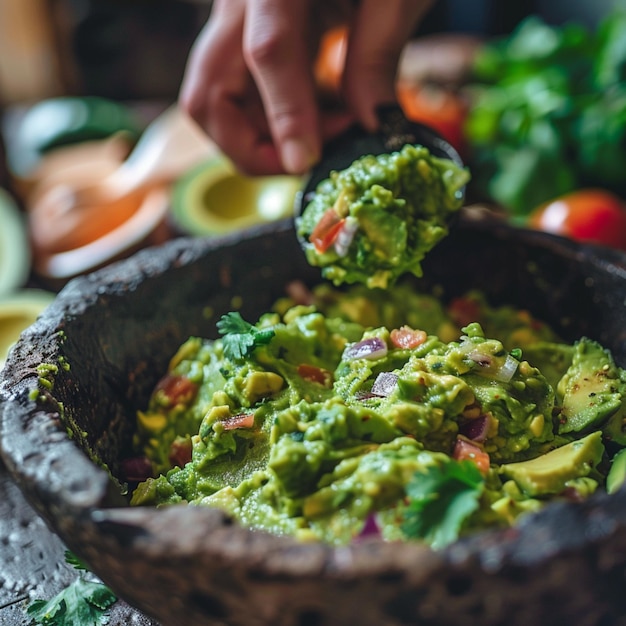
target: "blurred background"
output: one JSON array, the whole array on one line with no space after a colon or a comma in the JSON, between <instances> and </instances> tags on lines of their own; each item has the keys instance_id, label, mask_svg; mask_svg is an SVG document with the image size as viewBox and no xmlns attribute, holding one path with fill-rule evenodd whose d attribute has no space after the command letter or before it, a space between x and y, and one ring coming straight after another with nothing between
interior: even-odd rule
<instances>
[{"instance_id":1,"label":"blurred background","mask_svg":"<svg viewBox=\"0 0 626 626\"><path fill-rule=\"evenodd\" d=\"M5 104L69 94L89 94L119 99L174 98L180 82L189 47L210 12L210 0L0 0L0 93Z\"/></svg>"},{"instance_id":2,"label":"blurred background","mask_svg":"<svg viewBox=\"0 0 626 626\"><path fill-rule=\"evenodd\" d=\"M175 98L190 45L210 13L211 0L0 0L0 100L5 105L67 94L88 94L122 99ZM610 0L511 0L505 2L475 2L464 0L442 0L435 5L420 31L445 31L496 34L510 32L522 18L532 13L541 13L549 23L560 23L565 20L578 19L593 26L614 2Z\"/></svg>"},{"instance_id":3,"label":"blurred background","mask_svg":"<svg viewBox=\"0 0 626 626\"><path fill-rule=\"evenodd\" d=\"M252 180L239 175L209 139L174 107L190 47L211 13L211 0L0 0L0 357L15 335L70 278L176 236L212 236L291 215L294 196L302 181L293 177L268 177ZM459 149L473 173L469 200L521 225L549 229L579 239L626 249L625 184L622 172L626 166L626 16L618 0L438 0L403 54L398 80L399 101L409 117L432 125ZM321 94L334 92L340 79L346 31L331 32L320 48L315 70ZM579 194L548 224L535 216L541 203L592 188L592 196Z\"/></svg>"}]
</instances>

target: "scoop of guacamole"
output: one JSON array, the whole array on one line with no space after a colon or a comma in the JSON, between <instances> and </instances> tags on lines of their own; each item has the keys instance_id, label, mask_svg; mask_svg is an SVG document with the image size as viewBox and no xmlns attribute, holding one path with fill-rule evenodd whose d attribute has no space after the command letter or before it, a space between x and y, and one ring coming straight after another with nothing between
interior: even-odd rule
<instances>
[{"instance_id":1,"label":"scoop of guacamole","mask_svg":"<svg viewBox=\"0 0 626 626\"><path fill-rule=\"evenodd\" d=\"M345 170L332 172L328 179L319 184L310 202L297 220L297 231L303 243L308 261L313 265L321 267L323 276L337 285L343 283L363 283L370 287L385 287L394 283L402 274L409 273L420 276L422 272L422 261L426 253L447 234L449 217L460 208L463 202L463 189L469 179L469 172L450 160L435 157L422 145L406 145L400 151L389 154L363 156Z\"/></svg>"},{"instance_id":2,"label":"scoop of guacamole","mask_svg":"<svg viewBox=\"0 0 626 626\"><path fill-rule=\"evenodd\" d=\"M135 447L152 466L152 477L136 485L130 502L135 505L193 504L220 508L250 528L342 545L373 533L387 540L417 540L439 548L476 529L507 526L556 499L581 499L604 487L611 457L622 444L617 433L625 431L626 374L603 348L586 337L571 345L562 342L549 328L525 312L506 307L492 308L480 294L472 293L445 305L429 295L418 294L401 284L391 291L368 290L359 285L341 292L323 284L307 306L282 301L253 325L232 312L220 321L221 339L191 338L181 346L144 410L138 412ZM623 471L610 481L623 481ZM584 387L584 399L574 395Z\"/></svg>"}]
</instances>

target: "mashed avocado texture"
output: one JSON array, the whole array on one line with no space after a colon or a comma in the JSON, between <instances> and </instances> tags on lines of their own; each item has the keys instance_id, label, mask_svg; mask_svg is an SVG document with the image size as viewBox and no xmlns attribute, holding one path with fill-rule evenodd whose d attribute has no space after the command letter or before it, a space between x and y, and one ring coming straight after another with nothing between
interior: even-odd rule
<instances>
[{"instance_id":1,"label":"mashed avocado texture","mask_svg":"<svg viewBox=\"0 0 626 626\"><path fill-rule=\"evenodd\" d=\"M390 540L418 540L440 548L471 530L512 525L521 516L559 498L583 498L603 486L622 423L626 375L597 343L584 338L572 346L563 343L545 326L524 312L505 307L491 308L479 294L471 293L446 305L401 284L388 292L356 286L341 294L326 284L315 291L310 306L297 305L285 299L254 325L231 313L220 322L221 339L191 338L181 346L144 410L137 414L136 448L150 463L153 475L134 489L132 504L161 506L181 503L222 508L248 527L343 545L371 532ZM583 388L587 401L571 395Z\"/></svg>"},{"instance_id":2,"label":"mashed avocado texture","mask_svg":"<svg viewBox=\"0 0 626 626\"><path fill-rule=\"evenodd\" d=\"M468 171L449 160L433 157L424 146L406 145L397 153L364 156L345 170L332 172L329 178L321 183L297 223L297 231L303 242L308 261L313 265L321 267L324 277L336 284L361 282L370 287L385 287L393 283L403 274L410 273L420 276L422 272L421 263L426 253L447 234L449 218L462 206L464 188L469 179Z\"/></svg>"}]
</instances>

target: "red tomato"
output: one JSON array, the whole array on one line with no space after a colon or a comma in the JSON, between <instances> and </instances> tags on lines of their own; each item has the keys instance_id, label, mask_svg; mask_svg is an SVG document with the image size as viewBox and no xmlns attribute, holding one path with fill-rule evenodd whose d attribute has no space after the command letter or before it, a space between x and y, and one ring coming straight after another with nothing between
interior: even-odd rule
<instances>
[{"instance_id":1,"label":"red tomato","mask_svg":"<svg viewBox=\"0 0 626 626\"><path fill-rule=\"evenodd\" d=\"M481 308L480 303L470 297L459 297L454 299L449 303L448 312L454 322L461 328L473 322L480 321L481 319Z\"/></svg>"},{"instance_id":2,"label":"red tomato","mask_svg":"<svg viewBox=\"0 0 626 626\"><path fill-rule=\"evenodd\" d=\"M245 414L239 414L228 418L220 422L224 429L225 430L232 430L242 428L252 428L254 425L254 413L247 413Z\"/></svg>"},{"instance_id":3,"label":"red tomato","mask_svg":"<svg viewBox=\"0 0 626 626\"><path fill-rule=\"evenodd\" d=\"M412 120L430 126L441 134L460 154L465 151L464 126L467 113L466 103L459 97L450 91L440 87L402 83L398 83L397 88L397 95L399 103L407 117Z\"/></svg>"},{"instance_id":4,"label":"red tomato","mask_svg":"<svg viewBox=\"0 0 626 626\"><path fill-rule=\"evenodd\" d=\"M179 467L183 467L192 460L192 444L191 439L187 438L186 439L178 438L171 443L169 451L168 458L171 464Z\"/></svg>"},{"instance_id":5,"label":"red tomato","mask_svg":"<svg viewBox=\"0 0 626 626\"><path fill-rule=\"evenodd\" d=\"M422 330L415 330L405 325L398 329L393 329L390 334L390 339L394 346L404 349L413 349L424 343L427 339L427 333Z\"/></svg>"},{"instance_id":6,"label":"red tomato","mask_svg":"<svg viewBox=\"0 0 626 626\"><path fill-rule=\"evenodd\" d=\"M533 211L529 217L529 225L534 228L552 233L566 236L578 241L589 242L626 250L626 206L623 200L611 193L601 189L582 189L562 196L542 205Z\"/></svg>"},{"instance_id":7,"label":"red tomato","mask_svg":"<svg viewBox=\"0 0 626 626\"><path fill-rule=\"evenodd\" d=\"M178 404L189 404L196 397L198 390L198 385L187 378L183 376L176 376L167 374L159 381L154 392L161 392L163 401L166 405L172 407Z\"/></svg>"},{"instance_id":8,"label":"red tomato","mask_svg":"<svg viewBox=\"0 0 626 626\"><path fill-rule=\"evenodd\" d=\"M317 252L321 254L327 251L337 238L345 223L345 219L341 218L331 206L323 215L311 234L309 239L314 245Z\"/></svg>"},{"instance_id":9,"label":"red tomato","mask_svg":"<svg viewBox=\"0 0 626 626\"><path fill-rule=\"evenodd\" d=\"M308 364L300 364L297 369L298 373L301 378L310 382L315 382L326 387L332 387L332 373L324 369Z\"/></svg>"},{"instance_id":10,"label":"red tomato","mask_svg":"<svg viewBox=\"0 0 626 626\"><path fill-rule=\"evenodd\" d=\"M458 437L454 447L452 457L456 460L460 461L465 460L470 460L475 463L482 474L486 475L490 467L490 459L489 454L482 449L479 444L460 437Z\"/></svg>"}]
</instances>

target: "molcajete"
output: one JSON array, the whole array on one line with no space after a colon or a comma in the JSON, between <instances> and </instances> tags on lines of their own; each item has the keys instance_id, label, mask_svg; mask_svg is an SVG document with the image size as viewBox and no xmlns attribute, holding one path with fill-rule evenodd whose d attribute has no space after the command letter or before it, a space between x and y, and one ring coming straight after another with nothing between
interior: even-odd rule
<instances>
[{"instance_id":1,"label":"molcajete","mask_svg":"<svg viewBox=\"0 0 626 626\"><path fill-rule=\"evenodd\" d=\"M610 496L598 493L583 503L558 503L523 519L513 530L483 532L463 539L438 552L417 544L385 543L375 538L338 548L245 530L217 510L183 506L159 508L129 508L120 477L120 460L129 455L136 411L144 404L175 350L189 335L216 336L215 321L236 305L245 319L254 319L267 310L294 278L310 284L320 281L319 272L306 264L290 220L218 239L179 239L70 282L35 323L24 332L8 358L1 375L2 457L21 489L56 533L119 595L166 625L323 625L338 624L385 625L608 624L626 623L626 490ZM585 334L609 348L622 368L626 365L626 256L607 249L584 246L545 234L518 229L492 219L471 219L465 216L455 226L451 234L428 255L417 289L434 290L445 300L473 288L482 290L494 304L506 303L531 310L571 341Z\"/></svg>"}]
</instances>

